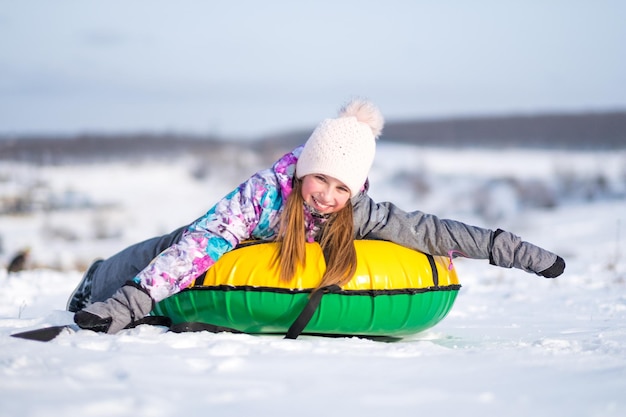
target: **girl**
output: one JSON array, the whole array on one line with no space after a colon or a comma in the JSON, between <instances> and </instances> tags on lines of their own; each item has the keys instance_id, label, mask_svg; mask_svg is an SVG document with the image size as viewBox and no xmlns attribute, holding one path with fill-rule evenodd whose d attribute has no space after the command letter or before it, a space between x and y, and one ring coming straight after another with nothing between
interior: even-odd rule
<instances>
[{"instance_id":1,"label":"girl","mask_svg":"<svg viewBox=\"0 0 626 417\"><path fill-rule=\"evenodd\" d=\"M428 254L443 255L456 252L475 259L488 259L491 264L507 268L514 267L549 278L557 277L565 270L564 260L555 254L524 241L514 234L499 229L495 231L471 226L457 221L440 219L435 216L418 211L404 212L391 203L376 203L369 198L367 176L374 158L376 140L383 128L383 116L372 103L361 100L353 100L341 109L337 118L322 120L304 145L283 156L271 168L258 172L221 200L202 217L170 234L134 245L106 260L94 262L68 301L68 310L75 312L74 320L81 328L110 333L115 333L149 313L155 303L186 288L200 275L209 269L222 255L249 238L279 242L278 261L281 279L291 280L298 266L304 264L305 242L319 242L326 256L327 268L318 288L334 284L341 285L350 280L356 268L356 255L353 239L368 239L388 240Z\"/></svg>"}]
</instances>

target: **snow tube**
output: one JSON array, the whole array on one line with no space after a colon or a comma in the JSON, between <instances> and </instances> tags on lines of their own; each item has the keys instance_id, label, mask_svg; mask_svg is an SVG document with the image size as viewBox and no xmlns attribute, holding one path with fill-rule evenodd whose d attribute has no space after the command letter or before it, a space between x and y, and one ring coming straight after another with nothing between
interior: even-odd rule
<instances>
[{"instance_id":1,"label":"snow tube","mask_svg":"<svg viewBox=\"0 0 626 417\"><path fill-rule=\"evenodd\" d=\"M317 308L302 333L307 334L400 337L416 333L434 326L446 316L452 307L460 287L455 270L448 267L448 258L431 256L385 241L359 240L355 242L357 254L357 270L353 278L345 285L323 295ZM226 254L190 287L156 304L152 314L167 316L173 323L198 322L224 327L251 334L285 334L307 304L309 297L318 284L325 269L324 256L318 243L306 243L306 267L299 269L294 279L288 283L280 281L276 266L272 262L277 250L276 243L261 243L236 248Z\"/></svg>"}]
</instances>

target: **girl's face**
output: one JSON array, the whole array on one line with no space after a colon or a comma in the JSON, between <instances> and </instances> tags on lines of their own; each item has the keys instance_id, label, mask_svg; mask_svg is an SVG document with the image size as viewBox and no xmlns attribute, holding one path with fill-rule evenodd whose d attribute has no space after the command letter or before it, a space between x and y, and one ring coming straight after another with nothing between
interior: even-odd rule
<instances>
[{"instance_id":1,"label":"girl's face","mask_svg":"<svg viewBox=\"0 0 626 417\"><path fill-rule=\"evenodd\" d=\"M343 183L331 176L320 174L310 174L303 177L302 182L302 196L305 202L319 212L323 214L335 213L345 207L351 195L349 188Z\"/></svg>"}]
</instances>

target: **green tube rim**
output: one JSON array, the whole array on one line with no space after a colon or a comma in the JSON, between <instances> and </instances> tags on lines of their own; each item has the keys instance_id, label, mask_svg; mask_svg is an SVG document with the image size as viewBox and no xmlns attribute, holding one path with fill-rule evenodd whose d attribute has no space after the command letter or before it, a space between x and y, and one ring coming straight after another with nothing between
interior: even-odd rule
<instances>
[{"instance_id":1,"label":"green tube rim","mask_svg":"<svg viewBox=\"0 0 626 417\"><path fill-rule=\"evenodd\" d=\"M444 319L451 309L461 285L450 285L444 287L392 290L337 291L324 295L318 308L303 333L314 334L369 336L404 336L417 333L432 327ZM242 287L220 286L216 287L193 287L157 303L152 314L168 316L174 324L186 322L200 322L226 327L253 334L285 334L306 304L311 290L295 290L261 287Z\"/></svg>"}]
</instances>

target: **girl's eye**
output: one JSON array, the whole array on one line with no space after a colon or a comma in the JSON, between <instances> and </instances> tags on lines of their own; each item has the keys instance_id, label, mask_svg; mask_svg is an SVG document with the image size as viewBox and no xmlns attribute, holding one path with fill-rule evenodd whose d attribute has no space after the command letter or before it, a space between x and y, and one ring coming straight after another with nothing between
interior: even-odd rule
<instances>
[{"instance_id":1,"label":"girl's eye","mask_svg":"<svg viewBox=\"0 0 626 417\"><path fill-rule=\"evenodd\" d=\"M321 175L316 175L315 177L318 181L322 182L326 182L326 177L325 177Z\"/></svg>"}]
</instances>

